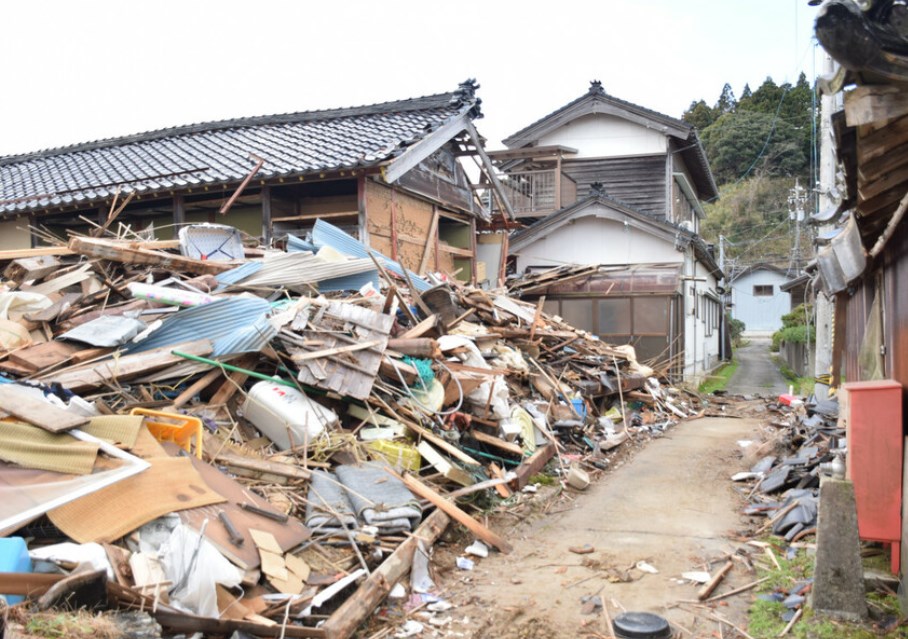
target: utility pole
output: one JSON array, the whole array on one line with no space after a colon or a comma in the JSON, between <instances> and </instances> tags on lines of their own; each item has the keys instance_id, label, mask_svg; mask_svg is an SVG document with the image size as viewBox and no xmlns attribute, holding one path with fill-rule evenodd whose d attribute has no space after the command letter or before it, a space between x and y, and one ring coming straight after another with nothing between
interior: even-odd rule
<instances>
[{"instance_id":1,"label":"utility pole","mask_svg":"<svg viewBox=\"0 0 908 639\"><path fill-rule=\"evenodd\" d=\"M822 291L817 291L815 303L815 327L816 331L814 371L817 381L814 387L814 394L817 400L828 399L830 383L837 386L836 379L838 372L832 370L832 346L834 338L834 312L835 298L826 296ZM821 98L820 127L820 169L818 189L818 209L824 211L836 205L834 195L836 184L836 169L832 119L833 113L841 108L841 93L834 96L823 94ZM823 72L826 77L832 76L834 71L834 63L827 53L824 58ZM833 228L832 222L819 226L819 232L822 233Z\"/></svg>"},{"instance_id":2,"label":"utility pole","mask_svg":"<svg viewBox=\"0 0 908 639\"><path fill-rule=\"evenodd\" d=\"M804 206L808 199L806 189L799 184L799 179L796 178L796 184L791 190L788 198L789 212L789 219L795 222L794 244L791 262L789 268L789 275L793 277L798 277L801 273L800 225L804 220Z\"/></svg>"}]
</instances>

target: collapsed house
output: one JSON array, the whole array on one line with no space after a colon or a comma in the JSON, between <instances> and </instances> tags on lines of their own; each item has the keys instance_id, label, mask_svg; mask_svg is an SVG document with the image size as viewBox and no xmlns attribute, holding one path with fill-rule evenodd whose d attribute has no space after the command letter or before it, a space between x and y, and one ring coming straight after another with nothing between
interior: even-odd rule
<instances>
[{"instance_id":1,"label":"collapsed house","mask_svg":"<svg viewBox=\"0 0 908 639\"><path fill-rule=\"evenodd\" d=\"M452 520L463 526L484 550L510 551L511 543L473 514L532 498L533 479L546 472L570 490L582 490L630 440L644 439L702 411L696 396L664 385L665 378L637 361L633 348L614 346L502 288L479 288L469 283L499 279L505 262L478 250L476 227L488 217L457 158L473 155L498 207L511 208L472 122L480 113L474 83L466 83L452 93L363 107L201 124L0 159L0 272L0 545L4 561L0 584L11 622L47 609L78 608L139 611L139 623L163 628L166 634L349 638L396 586L416 596L439 597L425 569L431 546Z\"/></svg>"},{"instance_id":2,"label":"collapsed house","mask_svg":"<svg viewBox=\"0 0 908 639\"><path fill-rule=\"evenodd\" d=\"M0 158L0 249L28 248L46 240L46 233L63 238L70 231L84 233L93 226L125 225L147 239L170 240L184 224L223 222L269 245L289 234L302 236L311 231L316 219L327 220L366 244L419 272L442 271L470 283L485 266L476 262L475 224L485 216L458 157L477 154L482 165L481 142L472 122L481 115L476 83L468 80L454 92L358 107L243 118L185 126L20 155ZM493 263L489 271L495 276L499 266Z\"/></svg>"}]
</instances>

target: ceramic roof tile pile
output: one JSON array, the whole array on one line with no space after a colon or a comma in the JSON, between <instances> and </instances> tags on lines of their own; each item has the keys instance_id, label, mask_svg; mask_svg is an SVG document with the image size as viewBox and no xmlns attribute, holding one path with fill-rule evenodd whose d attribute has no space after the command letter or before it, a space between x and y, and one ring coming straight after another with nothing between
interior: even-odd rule
<instances>
[{"instance_id":1,"label":"ceramic roof tile pile","mask_svg":"<svg viewBox=\"0 0 908 639\"><path fill-rule=\"evenodd\" d=\"M499 290L483 290L433 278L421 280L378 254L367 258L375 274L361 289L319 293L319 280L363 272L363 259L352 241L325 227L320 239L336 245L305 258L307 268L272 273L268 264L303 259L251 246L235 261L199 260L175 252L179 242L130 242L116 238L73 237L68 255L27 257L5 262L0 323L1 423L21 424L17 450L0 449L0 483L13 486L30 507L0 502L0 525L11 544L18 538L54 557L34 564L54 576L30 573L28 560L0 578L0 591L37 598L54 584L50 594L83 592L87 577L68 573L89 554L101 571L103 605L149 610L168 633L347 638L409 570L417 541L430 546L453 519L489 547L508 553L512 543L473 515L531 500L531 477L547 472L569 490L583 490L618 453L701 411L699 398L661 384L627 347L611 346ZM75 473L47 472L48 460L73 453L76 439L90 441ZM82 542L74 547L49 545L62 539Z\"/></svg>"}]
</instances>

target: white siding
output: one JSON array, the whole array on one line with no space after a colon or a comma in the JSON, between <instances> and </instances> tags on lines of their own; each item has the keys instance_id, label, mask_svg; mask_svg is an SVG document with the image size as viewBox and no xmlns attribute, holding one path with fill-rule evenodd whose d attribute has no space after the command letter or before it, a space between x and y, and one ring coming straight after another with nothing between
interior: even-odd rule
<instances>
[{"instance_id":1,"label":"white siding","mask_svg":"<svg viewBox=\"0 0 908 639\"><path fill-rule=\"evenodd\" d=\"M549 145L558 144L578 149L578 154L573 158L586 158L657 154L666 152L668 139L665 134L611 115L597 114L590 114L577 119L540 138L538 145Z\"/></svg>"},{"instance_id":2,"label":"white siding","mask_svg":"<svg viewBox=\"0 0 908 639\"><path fill-rule=\"evenodd\" d=\"M791 305L789 293L780 291L779 286L789 280L786 276L771 270L761 269L744 274L732 283L732 317L745 322L745 330L749 332L765 332L778 330L782 325L781 316L789 312ZM754 286L772 286L773 295L754 295Z\"/></svg>"},{"instance_id":3,"label":"white siding","mask_svg":"<svg viewBox=\"0 0 908 639\"><path fill-rule=\"evenodd\" d=\"M619 265L641 263L662 263L681 262L684 254L675 250L672 243L617 221L592 217L585 217L559 228L548 236L528 245L517 252L517 271L522 272L529 266L558 266L566 264L592 264Z\"/></svg>"}]
</instances>

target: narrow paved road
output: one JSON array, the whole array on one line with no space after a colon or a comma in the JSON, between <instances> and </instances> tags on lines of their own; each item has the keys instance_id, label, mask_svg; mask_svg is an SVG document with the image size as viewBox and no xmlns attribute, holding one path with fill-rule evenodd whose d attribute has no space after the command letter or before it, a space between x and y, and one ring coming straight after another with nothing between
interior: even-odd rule
<instances>
[{"instance_id":1,"label":"narrow paved road","mask_svg":"<svg viewBox=\"0 0 908 639\"><path fill-rule=\"evenodd\" d=\"M703 418L680 424L647 445L628 462L605 476L583 494L567 493L575 499L566 511L548 516L528 531L504 531L516 549L510 555L493 554L479 561L475 571L462 574L464 583L454 597L457 619L470 619L469 625L451 628L470 638L529 639L581 637L593 630L604 636L604 615L584 614L584 598L600 597L613 617L624 609L657 613L698 637L719 636L717 622L691 606L677 607L684 600L696 600L698 587L680 579L683 572L706 570L706 561L720 559L736 549L735 531L741 528L740 498L729 477L747 465L740 458L738 440L755 438L759 422L753 419ZM736 596L720 613L742 624L749 599ZM747 582L752 576L736 570L725 579L719 592ZM639 562L652 566L658 573L647 572ZM717 561L711 568L715 573L724 561ZM587 546L590 554L574 554Z\"/></svg>"},{"instance_id":2,"label":"narrow paved road","mask_svg":"<svg viewBox=\"0 0 908 639\"><path fill-rule=\"evenodd\" d=\"M760 395L771 397L787 392L788 384L771 359L771 354L769 348L771 342L769 338L750 338L748 345L737 350L736 356L740 363L739 367L731 378L726 388L729 393L748 395Z\"/></svg>"}]
</instances>

